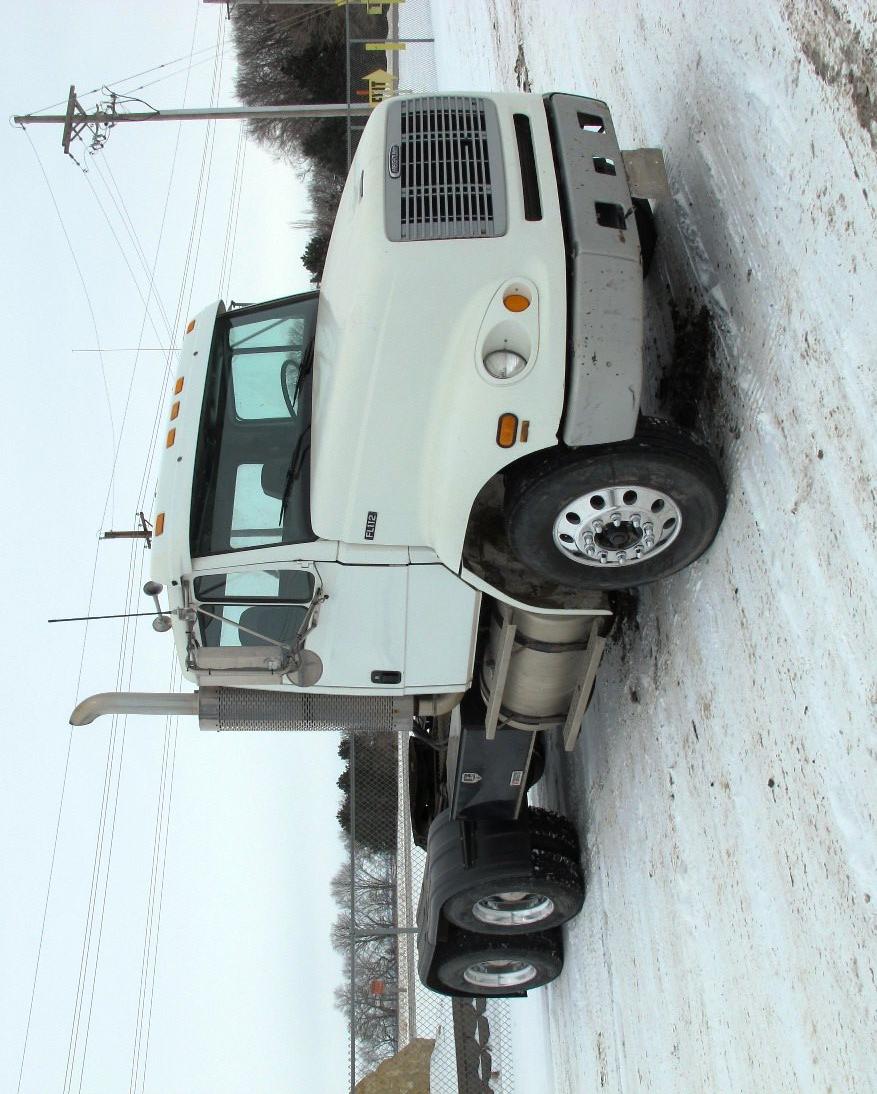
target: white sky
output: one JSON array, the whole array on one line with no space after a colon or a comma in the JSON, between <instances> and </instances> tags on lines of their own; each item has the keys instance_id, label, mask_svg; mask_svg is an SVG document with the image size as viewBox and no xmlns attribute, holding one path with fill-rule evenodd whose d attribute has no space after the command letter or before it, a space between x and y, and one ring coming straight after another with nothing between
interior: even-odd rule
<instances>
[{"instance_id":1,"label":"white sky","mask_svg":"<svg viewBox=\"0 0 877 1094\"><path fill-rule=\"evenodd\" d=\"M327 943L334 910L326 889L341 854L336 825L338 761L335 735L201 735L194 719L179 722L171 804L159 917L153 919L143 1006L139 1002L164 741L164 721L133 718L118 726L110 774L107 822L79 1020L75 1015L111 726L107 718L74 732L21 1090L26 1091L222 1091L343 1090L347 1082L347 1026L330 1001L341 967ZM83 624L45 624L48 617L85 614L97 550L93 613L125 611L129 559L139 589L143 547L96 542L100 529L129 527L145 472L155 411L168 400L161 353L104 353L112 426L98 355L74 352L96 346L88 304L36 158L24 133L10 126L3 135L5 368L2 570L6 585L0 821L5 888L0 939L4 976L0 1021L0 1090L17 1088L30 1002L84 633ZM87 90L189 54L196 20L195 51L214 47L223 11L191 0L155 0L150 5L42 0L36 5L4 4L4 113L25 113L65 99L70 83ZM101 198L145 293L146 280L108 192L113 177L150 265L155 254L178 128L166 123L115 128L101 157L86 176L61 152L58 128L30 127L88 289L102 346L136 347L145 306L88 182ZM218 124L194 278L183 275L206 126L190 122L182 133L155 285L171 321L184 289L179 329L196 309L218 296L240 123ZM229 297L252 302L310 287L299 261L308 233L289 227L303 216L297 175L248 145ZM115 689L122 624L101 621L89 627L78 695ZM137 630L132 675L123 688L166 690L172 659L169 637L154 634L147 619ZM186 81L180 75L137 93L154 105L180 105ZM188 105L207 104L214 70L211 61L192 68ZM233 50L226 48L220 103L232 103ZM152 308L163 341L146 324L143 346L167 345L158 309ZM120 452L107 515L103 515L115 443ZM151 602L137 593L132 610L148 611ZM153 483L147 476L144 506L148 516ZM165 793L160 831L169 819Z\"/></svg>"}]
</instances>

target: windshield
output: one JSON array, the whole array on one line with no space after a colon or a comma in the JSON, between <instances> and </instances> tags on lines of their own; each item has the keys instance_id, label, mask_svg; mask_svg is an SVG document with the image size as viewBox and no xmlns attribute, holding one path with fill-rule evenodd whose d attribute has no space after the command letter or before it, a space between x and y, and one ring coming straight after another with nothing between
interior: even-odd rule
<instances>
[{"instance_id":1,"label":"windshield","mask_svg":"<svg viewBox=\"0 0 877 1094\"><path fill-rule=\"evenodd\" d=\"M314 539L309 512L309 491L312 345L317 303L316 293L226 313L218 319L210 355L195 462L190 532L193 557Z\"/></svg>"}]
</instances>

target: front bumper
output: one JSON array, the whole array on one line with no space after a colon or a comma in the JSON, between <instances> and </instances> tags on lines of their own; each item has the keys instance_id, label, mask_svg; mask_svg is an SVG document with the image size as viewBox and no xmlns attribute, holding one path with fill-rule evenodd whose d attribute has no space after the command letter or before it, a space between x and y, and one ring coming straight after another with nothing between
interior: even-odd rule
<instances>
[{"instance_id":1,"label":"front bumper","mask_svg":"<svg viewBox=\"0 0 877 1094\"><path fill-rule=\"evenodd\" d=\"M560 437L569 446L593 445L626 439L635 434L642 382L643 296L640 248L628 178L608 107L603 101L556 93L545 99L551 133L564 224L568 283L568 333L567 382Z\"/></svg>"}]
</instances>

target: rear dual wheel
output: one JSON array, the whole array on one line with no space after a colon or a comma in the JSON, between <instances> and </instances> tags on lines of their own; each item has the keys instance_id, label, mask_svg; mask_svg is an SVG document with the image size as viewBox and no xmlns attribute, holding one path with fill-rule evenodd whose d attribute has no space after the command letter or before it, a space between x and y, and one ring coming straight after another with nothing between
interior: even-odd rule
<instances>
[{"instance_id":1,"label":"rear dual wheel","mask_svg":"<svg viewBox=\"0 0 877 1094\"><path fill-rule=\"evenodd\" d=\"M546 810L531 808L529 814L531 848L530 868L486 881L476 881L449 899L444 905L443 914L453 924L471 933L511 935L559 927L580 912L584 898L584 879L578 859L578 839L573 827L567 819Z\"/></svg>"},{"instance_id":2,"label":"rear dual wheel","mask_svg":"<svg viewBox=\"0 0 877 1094\"><path fill-rule=\"evenodd\" d=\"M565 816L541 807L528 806L528 822L531 842L534 847L561 854L578 864L580 856L580 846L578 833L573 823Z\"/></svg>"},{"instance_id":3,"label":"rear dual wheel","mask_svg":"<svg viewBox=\"0 0 877 1094\"><path fill-rule=\"evenodd\" d=\"M562 942L558 931L545 932L509 937L461 933L448 943L436 966L436 975L443 985L453 992L490 996L517 994L546 984L560 975L563 964Z\"/></svg>"}]
</instances>

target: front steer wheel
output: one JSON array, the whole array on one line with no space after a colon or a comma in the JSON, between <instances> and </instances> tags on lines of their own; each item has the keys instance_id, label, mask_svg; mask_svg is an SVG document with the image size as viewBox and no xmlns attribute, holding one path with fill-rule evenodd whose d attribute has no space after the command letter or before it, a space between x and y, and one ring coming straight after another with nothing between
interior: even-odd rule
<instances>
[{"instance_id":1,"label":"front steer wheel","mask_svg":"<svg viewBox=\"0 0 877 1094\"><path fill-rule=\"evenodd\" d=\"M559 930L533 934L501 937L461 933L447 944L436 965L436 975L442 984L452 992L490 996L514 995L546 984L560 975L563 965L563 950Z\"/></svg>"},{"instance_id":2,"label":"front steer wheel","mask_svg":"<svg viewBox=\"0 0 877 1094\"><path fill-rule=\"evenodd\" d=\"M727 499L718 467L704 447L690 433L664 420L643 419L635 437L625 442L574 449L552 448L506 471L505 514L506 531L511 550L533 574L573 587L605 590L622 589L655 581L677 572L698 558L711 544L720 526Z\"/></svg>"}]
</instances>

